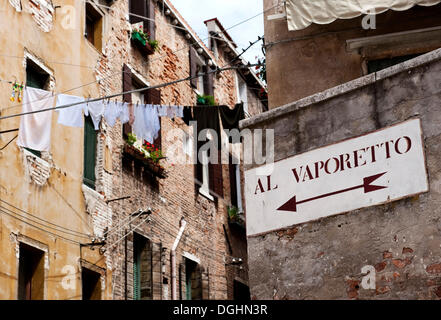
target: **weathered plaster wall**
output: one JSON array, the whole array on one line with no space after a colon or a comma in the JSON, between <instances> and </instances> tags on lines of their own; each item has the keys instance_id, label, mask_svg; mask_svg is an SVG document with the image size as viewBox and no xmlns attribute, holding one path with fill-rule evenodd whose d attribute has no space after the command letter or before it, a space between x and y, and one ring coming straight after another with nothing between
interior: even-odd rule
<instances>
[{"instance_id":1,"label":"weathered plaster wall","mask_svg":"<svg viewBox=\"0 0 441 320\"><path fill-rule=\"evenodd\" d=\"M364 75L362 66L365 58L360 52L349 52L346 47L346 40L398 32L439 26L439 18L441 14L441 4L430 7L423 7L417 6L402 12L398 12L391 10L376 16L376 29L366 30L362 28L362 17L346 20L338 20L330 24L322 25L314 24L303 30L297 31L288 31L286 19L268 20L268 16L275 14L277 9L268 10L265 14L264 22L265 28L265 38L267 57L267 79L269 86L269 109L276 108L357 78ZM401 48L399 52L395 49L393 56L423 53L440 47L439 42L430 48L425 46ZM280 0L264 0L264 10L268 9L274 6ZM384 56L375 58L387 58L393 51L384 52Z\"/></svg>"},{"instance_id":2,"label":"weathered plaster wall","mask_svg":"<svg viewBox=\"0 0 441 320\"><path fill-rule=\"evenodd\" d=\"M17 299L17 281L18 264L16 248L17 239L22 235L47 246L48 267L46 277L46 299L81 299L81 270L79 262L81 256L106 269L108 274L105 278L106 284L103 288L103 298L109 298L111 290L108 281L112 274L98 250L89 253L87 248L83 248L81 254L79 243L87 243L92 240L95 231L104 229L96 224L99 220L95 214L87 213L82 189L83 165L83 129L65 127L57 124L57 115L54 111L52 119L51 152L43 157L47 162L28 160L23 151L16 145L15 141L0 153L0 198L39 218L52 223L90 236L80 237L63 233L43 226L44 229L75 241L74 243L37 229L2 213L2 219L0 275L0 298L5 299ZM63 1L63 7L71 5L75 14L74 28L67 28L63 22L66 14L57 9L57 15L52 14L55 10L48 1L40 0L7 1L1 3L0 38L2 43L7 43L0 52L0 78L4 80L23 82L27 79L23 56L28 52L38 58L53 73L53 91L62 92L95 80L93 69L100 54L85 40L82 31L82 22L83 2L70 0ZM21 112L21 106L16 102L9 101L11 85L1 81L0 103L2 116L9 115ZM97 96L98 85L91 85L68 92L75 95ZM19 128L20 117L0 121L0 130ZM72 277L74 285L66 290L61 284L67 274L65 266L72 266L74 271ZM3 147L16 133L1 134L0 143ZM18 213L26 217L24 220L40 227L42 226L28 220L30 216L10 207L16 218ZM20 2L22 11L16 11ZM8 30L16 30L13 36Z\"/></svg>"},{"instance_id":3,"label":"weathered plaster wall","mask_svg":"<svg viewBox=\"0 0 441 320\"><path fill-rule=\"evenodd\" d=\"M418 196L322 219L318 221L295 226L281 231L248 238L251 295L255 299L441 299L441 210L441 169L439 162L441 155L441 72L441 50L437 50L404 63L325 91L241 122L242 127L275 129L275 139L276 161L310 150L392 125L413 117L419 117L422 122L426 161L430 191ZM361 270L366 264L376 269L375 289L365 290L361 284L364 274Z\"/></svg>"}]
</instances>

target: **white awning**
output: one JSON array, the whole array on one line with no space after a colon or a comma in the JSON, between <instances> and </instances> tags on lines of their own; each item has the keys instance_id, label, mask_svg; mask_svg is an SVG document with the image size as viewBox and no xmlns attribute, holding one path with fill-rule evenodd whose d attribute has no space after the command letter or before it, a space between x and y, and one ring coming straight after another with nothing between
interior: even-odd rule
<instances>
[{"instance_id":1,"label":"white awning","mask_svg":"<svg viewBox=\"0 0 441 320\"><path fill-rule=\"evenodd\" d=\"M339 19L348 19L357 17L364 14L377 14L382 13L390 9L397 11L402 11L407 10L415 5L430 6L438 4L441 0L286 0L286 6L288 25L289 31L294 31L304 29L313 23L320 24L327 24Z\"/></svg>"}]
</instances>

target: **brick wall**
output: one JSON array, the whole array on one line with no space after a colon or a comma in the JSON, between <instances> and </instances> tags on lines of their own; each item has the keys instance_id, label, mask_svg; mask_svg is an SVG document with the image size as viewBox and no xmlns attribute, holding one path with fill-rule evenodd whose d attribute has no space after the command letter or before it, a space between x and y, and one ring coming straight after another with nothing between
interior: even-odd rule
<instances>
[{"instance_id":1,"label":"brick wall","mask_svg":"<svg viewBox=\"0 0 441 320\"><path fill-rule=\"evenodd\" d=\"M232 287L227 285L227 281L236 277L236 270L227 270L225 263L228 258L227 244L223 226L229 228L227 219L226 206L230 202L228 165L224 165L222 169L225 199L210 200L199 194L195 188L194 179L194 165L180 165L173 163L173 159L162 160L162 164L166 167L168 176L165 180L152 177L144 167L133 160L124 156L122 130L120 123L112 128L103 123L99 137L98 144L96 175L97 179L97 190L106 199L130 196L129 199L109 203L109 211L103 210L96 215L113 215L107 227L115 226L129 215L141 208L152 207L151 220L134 229L145 217L134 219L132 223L109 233L107 242L112 245L128 232L127 241L123 240L110 250L108 254L112 257L113 295L114 299L133 299L133 231L148 238L153 244L153 298L158 299L166 295L171 299L171 280L170 249L179 231L180 221L182 217L187 221L187 226L177 249L177 271L179 283L179 265L185 264L182 255L186 252L195 256L200 260L203 282L203 298L224 299L232 297ZM171 26L170 18L163 15L158 3L156 7L156 38L161 46L159 52L149 56L142 56L138 49L131 45L129 39L130 32L128 23L124 18L128 13L127 2L115 2L107 16L108 30L112 30L103 45L103 53L95 69L96 79L102 79L121 70L121 73L100 81L100 95L122 92L122 65L126 64L146 78L151 86L187 77L190 73L188 45L193 41L186 39L185 33ZM196 101L196 94L189 81L161 88L161 103L173 105L194 105ZM233 106L237 100L234 71L227 71L215 78L215 98L218 103ZM162 149L165 153L176 141L181 141L182 137L174 137L169 142L167 133L177 129L190 133L190 128L185 125L181 119L171 120L162 117ZM240 249L237 253L246 258L246 245L238 239ZM229 59L221 53L217 62L219 66L226 65ZM185 272L181 272L182 290L181 294L185 297ZM106 147L110 150L111 164L106 164ZM168 295L162 282L167 282Z\"/></svg>"}]
</instances>

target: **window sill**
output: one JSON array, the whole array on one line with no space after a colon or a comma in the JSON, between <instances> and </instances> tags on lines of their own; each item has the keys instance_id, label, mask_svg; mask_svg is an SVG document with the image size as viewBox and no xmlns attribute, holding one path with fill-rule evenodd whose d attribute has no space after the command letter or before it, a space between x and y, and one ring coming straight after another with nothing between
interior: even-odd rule
<instances>
[{"instance_id":1,"label":"window sill","mask_svg":"<svg viewBox=\"0 0 441 320\"><path fill-rule=\"evenodd\" d=\"M139 41L132 38L131 39L131 44L139 50L144 56L153 55L155 52L148 42L147 44L146 42L145 46Z\"/></svg>"},{"instance_id":2,"label":"window sill","mask_svg":"<svg viewBox=\"0 0 441 320\"><path fill-rule=\"evenodd\" d=\"M213 196L211 195L210 194L207 190L204 190L201 186L199 189L199 194L200 194L210 200L213 201L215 200Z\"/></svg>"}]
</instances>

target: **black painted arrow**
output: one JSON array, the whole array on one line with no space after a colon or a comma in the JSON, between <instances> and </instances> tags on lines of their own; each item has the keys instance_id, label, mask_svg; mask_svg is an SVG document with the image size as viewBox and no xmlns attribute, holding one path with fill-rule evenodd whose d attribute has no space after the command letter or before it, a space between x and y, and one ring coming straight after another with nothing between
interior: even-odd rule
<instances>
[{"instance_id":1,"label":"black painted arrow","mask_svg":"<svg viewBox=\"0 0 441 320\"><path fill-rule=\"evenodd\" d=\"M323 198L331 196L338 194L343 193L362 188L364 189L364 193L367 193L382 189L387 188L387 186L381 186L371 185L374 181L378 179L382 176L388 172L385 172L371 176L363 178L363 184L353 187L348 188L341 190L325 194L311 198L300 201L296 201L296 196L293 197L283 205L276 210L280 211L284 211L297 212L297 205Z\"/></svg>"}]
</instances>

